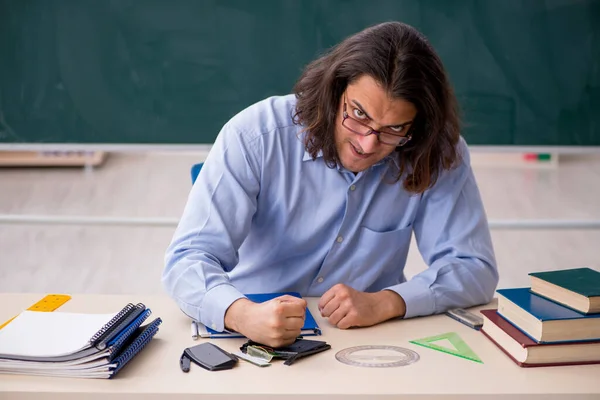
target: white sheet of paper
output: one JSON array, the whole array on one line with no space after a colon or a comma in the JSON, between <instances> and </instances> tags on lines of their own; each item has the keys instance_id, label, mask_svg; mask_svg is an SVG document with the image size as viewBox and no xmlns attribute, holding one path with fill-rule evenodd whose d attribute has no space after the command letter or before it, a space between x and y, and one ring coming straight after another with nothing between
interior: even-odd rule
<instances>
[{"instance_id":1,"label":"white sheet of paper","mask_svg":"<svg viewBox=\"0 0 600 400\"><path fill-rule=\"evenodd\" d=\"M89 347L89 339L118 313L104 314L83 314L77 313L24 311L0 331L0 354L42 357L50 357L70 354Z\"/></svg>"}]
</instances>

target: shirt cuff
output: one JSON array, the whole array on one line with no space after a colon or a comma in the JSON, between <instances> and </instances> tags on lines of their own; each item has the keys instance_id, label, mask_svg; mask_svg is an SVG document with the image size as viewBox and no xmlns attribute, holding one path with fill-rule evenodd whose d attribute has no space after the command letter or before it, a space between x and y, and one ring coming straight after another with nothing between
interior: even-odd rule
<instances>
[{"instance_id":1,"label":"shirt cuff","mask_svg":"<svg viewBox=\"0 0 600 400\"><path fill-rule=\"evenodd\" d=\"M395 292L402 297L406 305L406 311L404 317L406 319L418 316L425 316L433 314L435 310L435 302L433 292L419 281L412 280L397 285L386 288Z\"/></svg>"},{"instance_id":2,"label":"shirt cuff","mask_svg":"<svg viewBox=\"0 0 600 400\"><path fill-rule=\"evenodd\" d=\"M241 298L245 298L246 297L233 286L228 284L222 284L215 287L206 293L201 306L200 317L200 322L209 328L218 332L222 332L225 330L224 323L224 317L227 310L233 302Z\"/></svg>"}]
</instances>

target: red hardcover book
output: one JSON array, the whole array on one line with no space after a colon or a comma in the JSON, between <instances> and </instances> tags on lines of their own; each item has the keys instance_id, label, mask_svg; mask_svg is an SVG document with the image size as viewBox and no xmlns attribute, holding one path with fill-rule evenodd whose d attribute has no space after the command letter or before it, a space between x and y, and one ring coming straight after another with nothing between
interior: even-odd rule
<instances>
[{"instance_id":1,"label":"red hardcover book","mask_svg":"<svg viewBox=\"0 0 600 400\"><path fill-rule=\"evenodd\" d=\"M580 342L556 343L542 344L533 340L498 314L496 309L480 311L484 318L484 322L481 332L488 338L517 364L522 367L561 366L567 365L600 364L600 340Z\"/></svg>"}]
</instances>

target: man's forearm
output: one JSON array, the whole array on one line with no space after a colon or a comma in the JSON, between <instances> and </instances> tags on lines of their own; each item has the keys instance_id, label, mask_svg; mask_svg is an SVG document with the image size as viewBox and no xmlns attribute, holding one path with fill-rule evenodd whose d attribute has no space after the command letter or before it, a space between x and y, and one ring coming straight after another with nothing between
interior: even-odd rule
<instances>
[{"instance_id":1,"label":"man's forearm","mask_svg":"<svg viewBox=\"0 0 600 400\"><path fill-rule=\"evenodd\" d=\"M383 290L374 294L380 297L378 303L381 305L377 308L380 313L380 318L381 322L394 318L400 317L404 317L406 310L406 305L403 298L398 294L391 290Z\"/></svg>"},{"instance_id":2,"label":"man's forearm","mask_svg":"<svg viewBox=\"0 0 600 400\"><path fill-rule=\"evenodd\" d=\"M239 328L242 318L246 313L248 305L253 304L252 302L246 298L240 298L232 303L225 313L224 320L225 328L230 331L239 332Z\"/></svg>"}]
</instances>

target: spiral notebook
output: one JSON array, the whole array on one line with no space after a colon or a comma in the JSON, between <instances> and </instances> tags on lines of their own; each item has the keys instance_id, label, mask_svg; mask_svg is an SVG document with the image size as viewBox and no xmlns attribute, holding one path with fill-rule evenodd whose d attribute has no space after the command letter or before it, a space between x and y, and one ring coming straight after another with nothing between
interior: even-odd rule
<instances>
[{"instance_id":1,"label":"spiral notebook","mask_svg":"<svg viewBox=\"0 0 600 400\"><path fill-rule=\"evenodd\" d=\"M159 318L144 326L141 324L151 315L151 310L140 304L128 304L120 312L112 314L85 314L54 312L50 313L25 311L0 331L0 373L80 377L85 378L111 378L145 347L158 331L158 327L163 321Z\"/></svg>"},{"instance_id":2,"label":"spiral notebook","mask_svg":"<svg viewBox=\"0 0 600 400\"><path fill-rule=\"evenodd\" d=\"M0 360L0 374L4 373L9 374L20 374L46 376L85 378L101 378L108 379L112 378L148 344L158 331L158 327L162 322L161 318L157 318L152 322L145 326L137 328L127 341L123 341L123 345L122 351L116 351L101 358L85 357L88 359L59 362L49 362L14 360Z\"/></svg>"}]
</instances>

